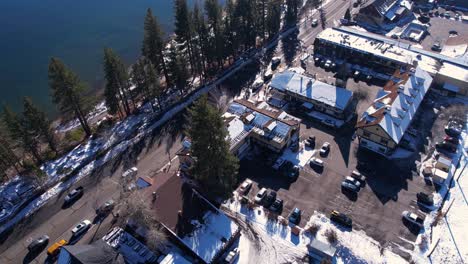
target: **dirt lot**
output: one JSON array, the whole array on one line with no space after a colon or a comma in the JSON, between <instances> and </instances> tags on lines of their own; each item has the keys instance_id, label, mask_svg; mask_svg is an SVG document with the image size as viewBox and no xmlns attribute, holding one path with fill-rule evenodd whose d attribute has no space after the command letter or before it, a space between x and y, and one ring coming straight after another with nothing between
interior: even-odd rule
<instances>
[{"instance_id":1,"label":"dirt lot","mask_svg":"<svg viewBox=\"0 0 468 264\"><path fill-rule=\"evenodd\" d=\"M431 50L432 45L439 40L442 48L447 44L451 45L455 45L466 44L468 41L468 33L466 29L467 25L460 20L453 20L453 14L452 19L448 19L439 17L431 17L429 30L427 35L420 44L422 45L425 50ZM458 36L449 36L449 31L454 30L458 32Z\"/></svg>"}]
</instances>

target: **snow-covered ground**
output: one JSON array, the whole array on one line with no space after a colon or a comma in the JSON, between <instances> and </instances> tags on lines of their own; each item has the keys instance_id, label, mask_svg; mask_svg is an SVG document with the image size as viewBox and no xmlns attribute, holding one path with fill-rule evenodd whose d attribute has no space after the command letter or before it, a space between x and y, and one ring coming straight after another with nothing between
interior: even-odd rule
<instances>
[{"instance_id":1,"label":"snow-covered ground","mask_svg":"<svg viewBox=\"0 0 468 264\"><path fill-rule=\"evenodd\" d=\"M300 151L296 152L292 151L290 148L286 148L283 153L278 159L281 159L291 161L294 165L298 165L302 167L304 167L315 153L315 150L307 147L303 147Z\"/></svg>"},{"instance_id":2,"label":"snow-covered ground","mask_svg":"<svg viewBox=\"0 0 468 264\"><path fill-rule=\"evenodd\" d=\"M234 236L237 231L238 233L239 226L235 222L228 218L225 214L211 211L208 211L203 218L203 223L201 223L196 220L192 220L192 225L196 226L194 231L182 238L182 241L195 253L208 263L210 263L218 252L223 248L227 240Z\"/></svg>"},{"instance_id":3,"label":"snow-covered ground","mask_svg":"<svg viewBox=\"0 0 468 264\"><path fill-rule=\"evenodd\" d=\"M453 175L454 181L449 191L448 198L441 212L446 212L445 216L438 225L433 228L432 245L431 249L435 246L434 252L429 256L432 263L468 263L468 220L468 171L466 168L468 161L468 156L465 150L468 146L467 134L465 134L463 153L460 161L460 165Z\"/></svg>"},{"instance_id":4,"label":"snow-covered ground","mask_svg":"<svg viewBox=\"0 0 468 264\"><path fill-rule=\"evenodd\" d=\"M239 244L240 255L237 263L290 263L301 260L308 254L308 250L307 246L313 239L317 239L322 242L329 244L324 233L328 230L332 230L336 232L338 240L333 246L337 248L335 263L407 263L404 259L387 249L381 249L376 241L369 237L362 231L352 231L341 228L330 222L329 218L322 214L314 211L314 213L298 236L291 233L291 226L288 225L284 226L277 221L268 219L262 206L251 210L240 204L237 199L236 193L232 202L225 203L224 206L231 216L239 220L243 229ZM319 230L315 236L311 235L306 229L313 224L320 226Z\"/></svg>"}]
</instances>

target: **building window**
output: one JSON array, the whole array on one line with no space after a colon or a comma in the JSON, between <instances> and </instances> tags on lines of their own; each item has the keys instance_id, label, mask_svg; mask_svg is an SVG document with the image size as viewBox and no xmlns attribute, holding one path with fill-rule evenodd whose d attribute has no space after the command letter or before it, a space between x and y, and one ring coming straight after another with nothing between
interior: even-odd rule
<instances>
[{"instance_id":1,"label":"building window","mask_svg":"<svg viewBox=\"0 0 468 264\"><path fill-rule=\"evenodd\" d=\"M378 148L379 152L384 153L386 152L386 149L382 147L380 147Z\"/></svg>"},{"instance_id":2,"label":"building window","mask_svg":"<svg viewBox=\"0 0 468 264\"><path fill-rule=\"evenodd\" d=\"M365 146L367 146L368 142L367 144L367 141L363 141L365 140L361 141L361 144Z\"/></svg>"},{"instance_id":3,"label":"building window","mask_svg":"<svg viewBox=\"0 0 468 264\"><path fill-rule=\"evenodd\" d=\"M363 135L364 137L368 138L372 135L367 131L363 131Z\"/></svg>"},{"instance_id":4,"label":"building window","mask_svg":"<svg viewBox=\"0 0 468 264\"><path fill-rule=\"evenodd\" d=\"M380 141L381 143L387 145L388 144L388 140L384 138L381 138Z\"/></svg>"}]
</instances>

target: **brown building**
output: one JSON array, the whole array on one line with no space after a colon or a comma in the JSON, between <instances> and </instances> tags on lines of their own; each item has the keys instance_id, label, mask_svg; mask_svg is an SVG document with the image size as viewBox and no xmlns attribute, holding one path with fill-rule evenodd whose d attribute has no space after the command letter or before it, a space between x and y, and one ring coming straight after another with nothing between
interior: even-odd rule
<instances>
[{"instance_id":1,"label":"brown building","mask_svg":"<svg viewBox=\"0 0 468 264\"><path fill-rule=\"evenodd\" d=\"M391 154L399 144L406 143L404 136L412 121L420 105L432 83L432 79L428 73L418 68L405 72L396 71L392 78L377 95L377 97L372 104L361 117L356 126L360 146L385 155Z\"/></svg>"}]
</instances>

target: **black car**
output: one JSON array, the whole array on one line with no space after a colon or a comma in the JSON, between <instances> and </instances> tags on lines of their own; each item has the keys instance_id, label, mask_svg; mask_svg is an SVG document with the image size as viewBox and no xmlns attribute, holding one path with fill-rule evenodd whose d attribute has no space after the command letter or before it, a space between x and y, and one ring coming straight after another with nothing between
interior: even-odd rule
<instances>
[{"instance_id":1,"label":"black car","mask_svg":"<svg viewBox=\"0 0 468 264\"><path fill-rule=\"evenodd\" d=\"M452 153L455 153L457 149L457 146L449 142L445 141L441 142L437 142L435 146L437 150L445 150Z\"/></svg>"},{"instance_id":2,"label":"black car","mask_svg":"<svg viewBox=\"0 0 468 264\"><path fill-rule=\"evenodd\" d=\"M359 187L349 182L345 181L344 180L341 184L342 189L348 191L350 191L356 194L359 192Z\"/></svg>"},{"instance_id":3,"label":"black car","mask_svg":"<svg viewBox=\"0 0 468 264\"><path fill-rule=\"evenodd\" d=\"M278 198L278 200L277 198L271 206L270 206L269 210L273 212L278 213L280 212L283 206L283 200Z\"/></svg>"},{"instance_id":4,"label":"black car","mask_svg":"<svg viewBox=\"0 0 468 264\"><path fill-rule=\"evenodd\" d=\"M417 196L417 202L428 206L432 206L434 204L433 199L431 196L423 192L418 192L416 196Z\"/></svg>"},{"instance_id":5,"label":"black car","mask_svg":"<svg viewBox=\"0 0 468 264\"><path fill-rule=\"evenodd\" d=\"M277 194L275 191L270 191L263 201L264 207L268 208L269 207L272 205L276 198Z\"/></svg>"},{"instance_id":6,"label":"black car","mask_svg":"<svg viewBox=\"0 0 468 264\"><path fill-rule=\"evenodd\" d=\"M298 165L294 165L289 171L288 176L292 179L297 179L298 175L299 177L300 167Z\"/></svg>"},{"instance_id":7,"label":"black car","mask_svg":"<svg viewBox=\"0 0 468 264\"><path fill-rule=\"evenodd\" d=\"M78 187L70 192L71 193L68 193L64 200L65 200L65 204L67 204L75 201L82 197L82 196L84 192L84 188L81 186Z\"/></svg>"},{"instance_id":8,"label":"black car","mask_svg":"<svg viewBox=\"0 0 468 264\"><path fill-rule=\"evenodd\" d=\"M32 252L36 252L45 248L49 241L49 237L46 235L44 235L32 241L27 247L28 251Z\"/></svg>"},{"instance_id":9,"label":"black car","mask_svg":"<svg viewBox=\"0 0 468 264\"><path fill-rule=\"evenodd\" d=\"M351 228L352 226L352 220L346 215L335 210L331 212L330 216L330 220L344 226Z\"/></svg>"}]
</instances>

